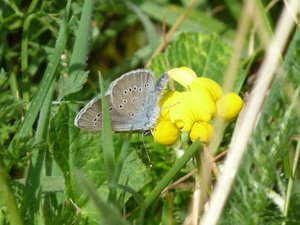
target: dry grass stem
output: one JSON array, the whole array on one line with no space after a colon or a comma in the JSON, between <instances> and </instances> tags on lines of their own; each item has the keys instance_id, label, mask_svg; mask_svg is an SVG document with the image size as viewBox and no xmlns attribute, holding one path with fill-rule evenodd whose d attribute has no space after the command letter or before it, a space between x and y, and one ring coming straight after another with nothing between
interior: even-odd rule
<instances>
[{"instance_id":1,"label":"dry grass stem","mask_svg":"<svg viewBox=\"0 0 300 225\"><path fill-rule=\"evenodd\" d=\"M245 152L251 134L254 128L257 119L265 99L265 96L272 81L276 70L280 62L281 55L288 40L294 24L294 20L290 13L290 10L295 10L292 15L297 15L299 10L300 2L299 0L291 0L289 3L289 10L285 7L281 15L277 25L274 37L268 47L266 53L266 55L258 72L258 79L255 85L248 101L245 106L243 111L240 115L240 123L236 126L230 146L229 153L224 166L224 171L217 184L215 190L211 199L210 206L207 212L205 213L201 224L209 225L213 225L217 223L219 219L224 206L231 189L234 180L237 174L240 163Z\"/></svg>"},{"instance_id":2,"label":"dry grass stem","mask_svg":"<svg viewBox=\"0 0 300 225\"><path fill-rule=\"evenodd\" d=\"M195 169L193 170L177 180L173 183L169 185L162 191L161 195L163 195L170 190L174 189L175 187L189 178L199 170Z\"/></svg>"},{"instance_id":3,"label":"dry grass stem","mask_svg":"<svg viewBox=\"0 0 300 225\"><path fill-rule=\"evenodd\" d=\"M147 63L146 63L145 67L149 67L151 64L153 58L154 58L166 47L174 33L179 27L186 18L192 9L193 9L197 2L196 0L191 0L190 4L187 7L180 17L179 17L171 28L168 32L164 38L164 40L154 52Z\"/></svg>"}]
</instances>

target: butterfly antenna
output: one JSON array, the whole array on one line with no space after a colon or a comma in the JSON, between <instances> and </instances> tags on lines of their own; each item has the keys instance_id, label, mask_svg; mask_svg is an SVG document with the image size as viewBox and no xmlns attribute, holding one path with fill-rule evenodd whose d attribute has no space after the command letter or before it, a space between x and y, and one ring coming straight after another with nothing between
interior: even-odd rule
<instances>
[{"instance_id":1,"label":"butterfly antenna","mask_svg":"<svg viewBox=\"0 0 300 225\"><path fill-rule=\"evenodd\" d=\"M143 131L142 136L143 143L147 158L148 160L149 166L151 169L153 165L152 164L149 153L148 148L145 142L145 138L144 137L150 132L148 131ZM151 132L152 134L152 131Z\"/></svg>"}]
</instances>

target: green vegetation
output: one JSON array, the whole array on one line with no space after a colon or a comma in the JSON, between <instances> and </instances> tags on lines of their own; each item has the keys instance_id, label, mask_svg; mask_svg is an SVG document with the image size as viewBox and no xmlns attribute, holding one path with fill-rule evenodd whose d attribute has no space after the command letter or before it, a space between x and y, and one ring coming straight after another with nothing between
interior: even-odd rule
<instances>
[{"instance_id":1,"label":"green vegetation","mask_svg":"<svg viewBox=\"0 0 300 225\"><path fill-rule=\"evenodd\" d=\"M298 224L300 220L299 140L300 116L300 48L299 13L300 5L297 0L268 2L264 0L232 1L228 0L178 1L165 0L111 1L37 1L2 0L0 7L0 224L154 224L275 224ZM103 101L103 132L93 133L74 127L74 119L78 111L93 97L103 95L110 82L125 72L138 68L150 68L157 77L171 69L182 66L190 67L199 75L215 80L227 90L237 92L244 100L244 109L237 121L225 124L215 122L215 135L209 144L204 146L198 141L191 143L185 135L174 146L163 146L156 143L151 135L143 136L141 132L112 133L107 105ZM281 26L282 18L290 18ZM221 196L216 203L214 196ZM291 3L286 11L287 1Z\"/></svg>"}]
</instances>

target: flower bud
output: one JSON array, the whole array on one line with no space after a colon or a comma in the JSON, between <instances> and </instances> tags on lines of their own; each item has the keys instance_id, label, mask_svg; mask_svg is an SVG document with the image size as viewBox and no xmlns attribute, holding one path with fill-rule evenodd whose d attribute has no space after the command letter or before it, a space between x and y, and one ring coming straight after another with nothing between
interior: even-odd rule
<instances>
[{"instance_id":1,"label":"flower bud","mask_svg":"<svg viewBox=\"0 0 300 225\"><path fill-rule=\"evenodd\" d=\"M179 129L171 122L167 120L159 122L154 130L153 134L155 139L157 143L164 145L171 145L175 143L176 143L177 140L179 135Z\"/></svg>"},{"instance_id":2,"label":"flower bud","mask_svg":"<svg viewBox=\"0 0 300 225\"><path fill-rule=\"evenodd\" d=\"M218 100L216 104L217 108L217 115L226 122L228 122L234 119L242 109L243 103L242 99L235 93L229 93L225 95L224 95Z\"/></svg>"},{"instance_id":3,"label":"flower bud","mask_svg":"<svg viewBox=\"0 0 300 225\"><path fill-rule=\"evenodd\" d=\"M190 134L190 138L193 142L200 138L201 142L204 143L208 142L209 140L213 135L213 126L210 124L206 122L195 122L192 127Z\"/></svg>"}]
</instances>

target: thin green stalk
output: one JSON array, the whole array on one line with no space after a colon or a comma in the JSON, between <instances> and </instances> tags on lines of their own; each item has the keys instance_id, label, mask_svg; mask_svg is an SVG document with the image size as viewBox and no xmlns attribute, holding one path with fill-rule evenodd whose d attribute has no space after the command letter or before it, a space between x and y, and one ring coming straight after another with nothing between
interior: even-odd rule
<instances>
[{"instance_id":1,"label":"thin green stalk","mask_svg":"<svg viewBox=\"0 0 300 225\"><path fill-rule=\"evenodd\" d=\"M288 216L288 212L290 203L294 181L294 179L296 172L297 166L299 161L300 153L300 134L298 137L298 141L295 153L293 164L291 177L289 177L288 185L286 195L283 214L286 218ZM283 225L287 224L286 223L285 220L282 224Z\"/></svg>"},{"instance_id":2,"label":"thin green stalk","mask_svg":"<svg viewBox=\"0 0 300 225\"><path fill-rule=\"evenodd\" d=\"M155 187L149 195L145 200L143 205L142 206L140 217L140 224L143 220L144 214L149 206L154 202L154 200L158 198L160 194L167 185L171 182L174 177L185 165L197 151L199 151L200 144L200 140L197 140L187 149L182 157L178 159L178 160L175 164Z\"/></svg>"},{"instance_id":3,"label":"thin green stalk","mask_svg":"<svg viewBox=\"0 0 300 225\"><path fill-rule=\"evenodd\" d=\"M21 68L23 73L26 72L26 71L28 67L28 35L31 22L35 17L36 15L34 14L30 14L25 20L23 26L23 32L21 46Z\"/></svg>"},{"instance_id":4,"label":"thin green stalk","mask_svg":"<svg viewBox=\"0 0 300 225\"><path fill-rule=\"evenodd\" d=\"M174 210L174 194L173 192L169 192L164 198L163 210L162 215L162 224L166 225L170 225L174 224L174 220L173 216Z\"/></svg>"},{"instance_id":5,"label":"thin green stalk","mask_svg":"<svg viewBox=\"0 0 300 225\"><path fill-rule=\"evenodd\" d=\"M115 171L116 165L115 154L113 144L112 129L110 120L110 116L108 108L108 104L106 100L103 82L100 72L99 73L99 78L101 91L102 105L102 138L103 148L104 166L106 174L109 190L109 194L108 201L114 203L116 203L116 192L115 185L116 187L115 180Z\"/></svg>"},{"instance_id":6,"label":"thin green stalk","mask_svg":"<svg viewBox=\"0 0 300 225\"><path fill-rule=\"evenodd\" d=\"M13 72L12 72L9 77L9 83L12 95L16 98L18 99L19 97L19 90L17 81L16 76L17 75Z\"/></svg>"},{"instance_id":7,"label":"thin green stalk","mask_svg":"<svg viewBox=\"0 0 300 225\"><path fill-rule=\"evenodd\" d=\"M31 22L36 16L35 14L31 14L26 18L24 23L23 26L23 32L21 46L21 67L22 73L23 85L25 90L23 94L22 92L23 100L28 101L29 101L29 82L29 74L27 74L28 64L28 42L29 30Z\"/></svg>"},{"instance_id":8,"label":"thin green stalk","mask_svg":"<svg viewBox=\"0 0 300 225\"><path fill-rule=\"evenodd\" d=\"M0 159L0 192L2 196L4 204L6 204L8 213L8 217L9 224L20 225L24 224L23 223L20 213L18 209L17 203L15 198L13 192L10 182L4 169L4 167L2 163L2 159Z\"/></svg>"},{"instance_id":9,"label":"thin green stalk","mask_svg":"<svg viewBox=\"0 0 300 225\"><path fill-rule=\"evenodd\" d=\"M32 0L28 9L28 13L32 13L36 8L36 7L39 2L39 0Z\"/></svg>"},{"instance_id":10,"label":"thin green stalk","mask_svg":"<svg viewBox=\"0 0 300 225\"><path fill-rule=\"evenodd\" d=\"M7 4L11 9L12 10L13 10L16 15L20 15L23 13L20 12L18 7L14 1L6 0L4 0L3 3Z\"/></svg>"},{"instance_id":11,"label":"thin green stalk","mask_svg":"<svg viewBox=\"0 0 300 225\"><path fill-rule=\"evenodd\" d=\"M122 145L118 162L116 166L116 168L114 177L114 181L113 183L117 184L119 182L120 174L121 174L124 163L125 160L128 155L129 145L130 147L131 132L129 135L124 138L123 137L123 141Z\"/></svg>"}]
</instances>

